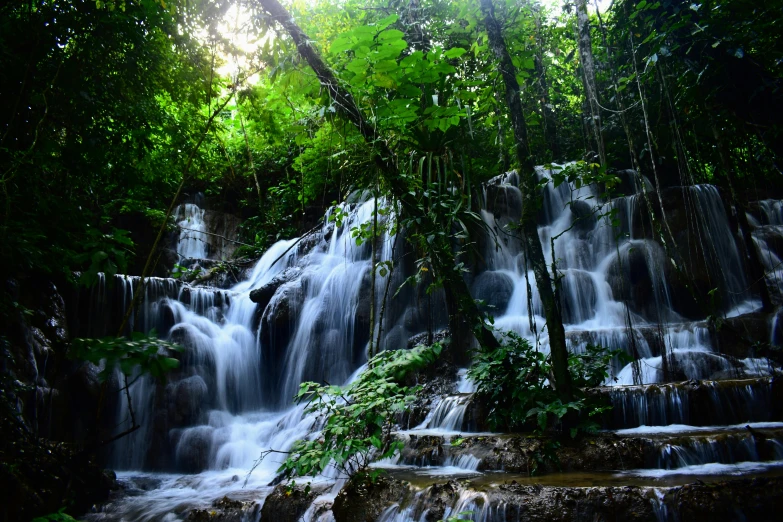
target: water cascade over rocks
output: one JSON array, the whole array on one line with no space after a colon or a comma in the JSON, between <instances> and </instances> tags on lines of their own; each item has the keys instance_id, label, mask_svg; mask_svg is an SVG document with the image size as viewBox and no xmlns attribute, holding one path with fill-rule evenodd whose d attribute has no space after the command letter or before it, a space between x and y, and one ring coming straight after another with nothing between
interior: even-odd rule
<instances>
[{"instance_id":1,"label":"water cascade over rocks","mask_svg":"<svg viewBox=\"0 0 783 522\"><path fill-rule=\"evenodd\" d=\"M563 473L528 478L536 440L514 435L491 434L472 401L473 388L463 369L453 374L452 393L432 398L429 412L397 433L407 444L399 456L378 464L389 471L389 482L406 484L388 491L372 512L375 521L437 520L468 510L475 521L544 520L593 520L606 511L637 514L634 520L676 520L683 497L699 502L701 492L684 484L739 476L776 488L776 472L783 469L783 393L772 363L754 353L751 345L709 325L707 314L718 314L731 330L743 329L766 341L780 339L777 314L762 316L746 275L747 262L717 188L707 185L666 189L663 213L647 205L650 182L625 171L631 194L606 201L598 187L546 186L538 227L547 261L555 260L561 277L559 293L569 349L581 352L590 343L627 351L634 363L615 363L606 386L593 392L606 395L614 407L603 419L605 431L586 441L596 449L562 448ZM316 436L321 421L290 402L302 381L345 383L356 377L365 362L369 333L370 243L358 245L350 230L371 220L375 201L360 198L340 206L348 215L340 227L326 217L321 228L307 237L278 242L231 288L198 287L170 279L150 279L132 328L145 331L152 329L185 347L180 366L163 384L141 377L129 388L141 429L114 446L109 460L127 489L87 520L182 520L227 505L241 512L241 520L262 520L264 499L285 503L287 496L272 495L277 469L294 440ZM483 190L481 215L491 233L477 241L481 260L467 277L474 297L484 301L500 329L514 330L547 352L548 342L542 305L518 237L506 227L521 217L521 198L515 173L494 178ZM381 349L406 347L411 336L447 327L442 295L407 286L387 302L381 333ZM135 289L134 277L115 276L113 286L103 279L93 291L80 326L89 335L102 336L118 325ZM777 270L783 255L783 213L780 202L767 200L750 207L754 241L769 272L768 283L774 294L782 295ZM311 495L304 498L303 520L340 520L350 502L337 473L315 479ZM182 259L210 258L202 202L179 206L177 251ZM385 234L377 240L379 261L395 261L391 285L395 290L414 269L403 238ZM671 228L675 239L665 247L652 238L651 217ZM129 423L127 405L118 400L115 417L120 429ZM694 297L711 297L711 310L705 310ZM568 498L589 507L582 514ZM738 481L731 494L745 490ZM378 289L386 280L377 275Z\"/></svg>"}]
</instances>

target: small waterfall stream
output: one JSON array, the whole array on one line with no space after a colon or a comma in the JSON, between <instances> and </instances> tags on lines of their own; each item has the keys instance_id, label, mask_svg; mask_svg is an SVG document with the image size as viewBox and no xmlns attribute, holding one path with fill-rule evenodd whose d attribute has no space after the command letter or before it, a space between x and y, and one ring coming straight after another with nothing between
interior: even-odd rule
<instances>
[{"instance_id":1,"label":"small waterfall stream","mask_svg":"<svg viewBox=\"0 0 783 522\"><path fill-rule=\"evenodd\" d=\"M312 237L277 242L264 254L244 281L229 289L199 288L168 279L151 279L133 323L136 330L156 330L185 347L180 367L164 385L142 377L130 389L142 430L116 444L111 459L121 478L135 492L87 518L91 520L180 520L189 510L224 495L263 503L286 452L297 439L316 436L320 420L290 402L303 380L345 384L366 360L369 325L370 243L357 244L350 230L372 219L373 200L340 206L349 216L340 227L328 220ZM758 441L741 433L745 422L757 431L783 428L772 408L768 361L751 356L728 357L716 350L706 323L684 317L665 251L640 230L644 209L637 194L603 202L619 216L618 228L584 210L584 201L602 201L597 188L563 185L556 189L547 185L539 232L547 260L557 260L562 308L570 350L582 351L589 342L637 355L639 372L631 365L615 364L606 389L614 407L606 427L621 436L663 437L648 468L632 476L652 478L696 466L699 476L712 473L704 466L744 466L755 472L763 461L781 461L783 445L777 431ZM521 198L512 173L486 185L481 216L498 237L481 240L485 265L469 277L473 295L493 306L496 328L515 330L545 351L549 350L542 306L518 239L502 227L520 217ZM722 298L718 306L727 319L758 307L755 297L748 292L742 259L717 190L709 185L680 189L704 219L691 224L705 257L686 269L713 279ZM443 297L419 298L418 290L407 288L389 302L382 333L382 347L403 347L410 336L447 324L436 301ZM475 389L461 370L452 394L438 398L422 423L399 436L441 438L446 447L453 436L468 433L466 419ZM132 298L135 279L117 276L114 291L102 280L90 298L89 335L105 335ZM513 520L522 512L512 502L466 488L443 516L470 509L472 521ZM181 258L207 258L203 209L192 202L178 207L176 220L182 229L176 249ZM483 457L451 449L435 467L424 462L424 475L479 474ZM409 504L390 506L378 519L387 522L420 520L429 503L423 489ZM395 238L385 233L378 241L379 261L393 261L401 267L392 276L397 285L407 276L403 248L393 249ZM316 478L327 486L304 520L319 520L343 484L334 476ZM783 226L779 205L764 204L766 220ZM128 422L127 406L120 401L116 412L119 427ZM259 305L251 299L251 292L263 290L269 298ZM658 382L716 379L696 386ZM386 468L405 468L401 461L382 463ZM699 439L684 437L703 429ZM762 237L753 235L762 252ZM377 275L378 289L386 280ZM711 471L729 474L725 467Z\"/></svg>"}]
</instances>

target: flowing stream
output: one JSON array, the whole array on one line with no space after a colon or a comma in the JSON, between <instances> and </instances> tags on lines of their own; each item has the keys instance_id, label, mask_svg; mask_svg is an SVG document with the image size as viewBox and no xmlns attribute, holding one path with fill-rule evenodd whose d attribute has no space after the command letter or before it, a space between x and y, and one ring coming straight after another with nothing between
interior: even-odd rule
<instances>
[{"instance_id":1,"label":"flowing stream","mask_svg":"<svg viewBox=\"0 0 783 522\"><path fill-rule=\"evenodd\" d=\"M115 445L109 459L129 492L87 518L91 520L182 520L193 507L205 507L223 495L263 503L286 452L297 439L317 436L320 420L290 402L301 382L309 380L339 384L352 380L365 361L369 332L370 243L358 244L350 230L371 221L375 201L369 200L340 205L349 217L338 227L326 217L322 229L308 237L275 243L241 282L230 289L194 287L169 279L149 279L143 301L132 322L137 331L154 329L186 347L179 370L163 385L141 377L130 388L133 406L143 428ZM783 449L777 430L761 442L742 430L749 421L755 429L778 429L770 404L769 363L753 356L727 357L717 351L705 321L688 319L678 300L667 251L639 228L645 217L641 193L602 202L601 216L589 209L602 198L596 188L564 185L546 188L539 230L546 258L556 262L560 279L561 303L570 350L581 351L590 343L627 351L634 363L615 363L607 383L614 409L608 426L622 436L642 433L661 439L649 468L621 476L652 481L678 473L702 476L758 473L781 464ZM521 197L513 174L495 179L485 187L482 216L489 230L497 232L478 243L484 263L468 277L473 295L493 307L496 328L514 330L547 352L548 340L540 299L518 238L503 227L521 214ZM721 298L718 309L725 319L755 310L760 304L748 289L742 256L716 187L704 185L681 189L683 198L693 207L693 248L703 256L682 269L711 280ZM407 288L388 301L382 329L382 348L402 348L411 336L447 326L441 294L425 295L420 288ZM400 433L403 437L430 435L445 438L470 431L466 417L474 389L462 370L455 376L453 394L437 398L422 423ZM116 276L112 289L103 279L90 297L90 334L101 335L131 301L136 278ZM210 239L204 232L204 209L190 202L176 212L181 231L176 249L182 259L206 258ZM474 490L465 490L448 512L474 511L473 520L504 520L512 508ZM412 269L403 241L384 233L377 242L379 262L395 261L390 296ZM480 473L481 459L475 455L454 453L438 464L419 462L412 472L438 476ZM381 515L382 522L416 520L427 507L423 495L405 506L393 505ZM343 483L335 473L315 480L325 488L315 504L328 506ZM780 204L766 202L757 220L782 227ZM127 404L118 401L117 430L129 427ZM328 520L331 514L311 506L305 520ZM709 379L698 388L657 383ZM411 469L411 465L392 459L380 465L393 469ZM251 291L265 289L266 297L260 306L250 298ZM753 236L761 251L773 256L759 232ZM386 279L377 275L378 310Z\"/></svg>"}]
</instances>

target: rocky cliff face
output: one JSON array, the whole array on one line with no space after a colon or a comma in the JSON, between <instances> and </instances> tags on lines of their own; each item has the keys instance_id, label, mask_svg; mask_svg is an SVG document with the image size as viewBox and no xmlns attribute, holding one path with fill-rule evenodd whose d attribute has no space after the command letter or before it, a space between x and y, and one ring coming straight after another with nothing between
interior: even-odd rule
<instances>
[{"instance_id":1,"label":"rocky cliff face","mask_svg":"<svg viewBox=\"0 0 783 522\"><path fill-rule=\"evenodd\" d=\"M58 287L50 281L9 279L4 282L4 302L14 307L3 315L0 378L0 422L3 426L0 444L0 489L3 495L1 511L3 520L26 520L57 511L64 505L73 513L83 512L96 503L105 500L114 485L113 473L106 473L93 463L94 452L82 449L95 449L89 442L95 433L97 414L104 388L98 378L99 368L89 363L73 361L68 358L69 324L66 312L66 300Z\"/></svg>"}]
</instances>

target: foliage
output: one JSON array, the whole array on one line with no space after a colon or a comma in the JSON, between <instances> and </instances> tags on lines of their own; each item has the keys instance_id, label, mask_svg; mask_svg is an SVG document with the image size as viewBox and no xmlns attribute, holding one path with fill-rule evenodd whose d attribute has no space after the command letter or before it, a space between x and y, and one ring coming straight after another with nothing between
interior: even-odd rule
<instances>
[{"instance_id":1,"label":"foliage","mask_svg":"<svg viewBox=\"0 0 783 522\"><path fill-rule=\"evenodd\" d=\"M444 519L438 522L458 522L469 521L471 520L470 515L473 515L475 512L468 510L466 511L462 511L454 515L451 515Z\"/></svg>"},{"instance_id":2,"label":"foliage","mask_svg":"<svg viewBox=\"0 0 783 522\"><path fill-rule=\"evenodd\" d=\"M468 370L468 376L476 383L478 396L489 408L488 420L492 429L497 429L513 431L535 426L536 431L544 432L555 427L571 412L581 414L581 420L576 427L570 427L572 436L576 435L578 429L589 431L596 428L590 418L605 411L608 407L594 402L582 393L569 403L562 403L550 383L552 370L549 356L535 348L525 339L513 332L504 332L503 337L505 342L496 349L480 349L475 353L473 366ZM583 354L569 354L569 369L574 385L580 387L598 386L609 376L607 368L612 358L620 355L620 351L613 351L590 345Z\"/></svg>"},{"instance_id":3,"label":"foliage","mask_svg":"<svg viewBox=\"0 0 783 522\"><path fill-rule=\"evenodd\" d=\"M209 66L207 51L191 34L203 20L186 3L175 0L165 3L154 0L129 0L103 3L90 0L33 3L15 0L0 5L0 47L3 69L0 91L9 94L0 100L0 207L3 215L0 238L5 246L0 261L4 272L22 270L61 274L70 279L72 271L81 271L83 284L94 283L97 271L123 271L128 260L129 236L115 224L122 215L138 211L159 223L160 213L173 194L186 159L205 121L201 108L212 95L202 78ZM205 157L197 156L194 171L206 166Z\"/></svg>"},{"instance_id":4,"label":"foliage","mask_svg":"<svg viewBox=\"0 0 783 522\"><path fill-rule=\"evenodd\" d=\"M34 518L32 522L76 522L76 519L65 513L63 508L60 511L41 517Z\"/></svg>"},{"instance_id":5,"label":"foliage","mask_svg":"<svg viewBox=\"0 0 783 522\"><path fill-rule=\"evenodd\" d=\"M136 373L148 373L157 378L163 378L165 374L179 366L179 361L175 358L169 356L169 352L180 352L184 349L177 344L161 340L156 337L156 333L153 329L149 334L134 331L129 338L121 337L109 337L102 339L90 339L78 338L73 341L70 355L74 358L88 361L98 365L103 364L103 368L99 375L102 380L108 379L117 368L126 376L130 376Z\"/></svg>"},{"instance_id":6,"label":"foliage","mask_svg":"<svg viewBox=\"0 0 783 522\"><path fill-rule=\"evenodd\" d=\"M414 399L419 387L409 387L402 384L407 375L432 363L443 349L439 343L431 346L419 346L410 350L383 351L369 360L368 366L355 381L343 387L306 382L301 384L295 401L307 403L306 413L320 413L324 420L322 430L310 438L297 442L278 471L289 477L314 476L323 472L331 466L348 476L366 472L368 465L374 460L390 457L401 448L402 442L393 439L391 432L397 416L403 412ZM375 477L378 471L372 471L370 477Z\"/></svg>"}]
</instances>

